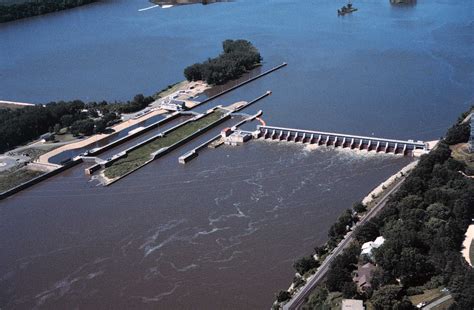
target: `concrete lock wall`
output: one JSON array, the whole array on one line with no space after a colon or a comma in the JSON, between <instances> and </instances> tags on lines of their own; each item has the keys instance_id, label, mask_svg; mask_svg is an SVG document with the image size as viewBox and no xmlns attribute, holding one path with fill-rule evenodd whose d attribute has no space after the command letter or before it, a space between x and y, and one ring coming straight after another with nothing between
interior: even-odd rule
<instances>
[{"instance_id":1,"label":"concrete lock wall","mask_svg":"<svg viewBox=\"0 0 474 310\"><path fill-rule=\"evenodd\" d=\"M82 159L77 159L75 160L69 161L67 164L56 169L41 175L29 181L23 183L13 188L2 193L0 193L0 200L2 200L15 194L22 190L26 189L40 182L56 175L68 169L81 163L82 163Z\"/></svg>"},{"instance_id":2,"label":"concrete lock wall","mask_svg":"<svg viewBox=\"0 0 474 310\"><path fill-rule=\"evenodd\" d=\"M102 147L95 149L94 150L89 152L89 155L93 155L94 156L109 150L134 138L151 130L167 123L175 119L180 116L181 116L181 113L177 112L179 113L174 113L167 117L155 123L143 128L143 129L132 134L126 136L120 139L110 143Z\"/></svg>"},{"instance_id":3,"label":"concrete lock wall","mask_svg":"<svg viewBox=\"0 0 474 310\"><path fill-rule=\"evenodd\" d=\"M189 136L183 139L168 147L159 150L153 154L149 154L154 157L142 165L136 168L122 176L117 178L110 182L105 185L108 186L118 181L139 169L147 165L151 162L165 155L183 145L201 134L206 132L211 129L217 126L223 122L231 118L231 114L229 113L218 120L212 123L206 127L199 130L195 132ZM139 144L142 145L143 143Z\"/></svg>"}]
</instances>

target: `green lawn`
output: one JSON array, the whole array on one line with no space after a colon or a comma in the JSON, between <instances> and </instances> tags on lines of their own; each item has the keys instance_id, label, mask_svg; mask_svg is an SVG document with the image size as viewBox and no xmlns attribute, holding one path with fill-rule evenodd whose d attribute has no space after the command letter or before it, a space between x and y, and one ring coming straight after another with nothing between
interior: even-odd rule
<instances>
[{"instance_id":1,"label":"green lawn","mask_svg":"<svg viewBox=\"0 0 474 310\"><path fill-rule=\"evenodd\" d=\"M155 100L157 98L162 98L167 96L177 91L184 86L187 82L186 80L168 86L168 87L155 94L154 96Z\"/></svg>"},{"instance_id":2,"label":"green lawn","mask_svg":"<svg viewBox=\"0 0 474 310\"><path fill-rule=\"evenodd\" d=\"M468 144L466 143L461 143L450 147L452 151L452 157L457 160L465 163L467 167L474 170L474 154L468 152Z\"/></svg>"},{"instance_id":3,"label":"green lawn","mask_svg":"<svg viewBox=\"0 0 474 310\"><path fill-rule=\"evenodd\" d=\"M105 169L104 173L107 178L114 179L124 175L148 162L151 158L151 153L155 152L164 147L168 147L189 136L198 130L206 127L223 117L224 113L217 109L216 111L196 121L190 122L169 133L164 137L159 137L140 147L128 153L127 157L122 158L113 163L111 166Z\"/></svg>"},{"instance_id":4,"label":"green lawn","mask_svg":"<svg viewBox=\"0 0 474 310\"><path fill-rule=\"evenodd\" d=\"M0 173L0 192L3 192L21 184L45 173L44 172L36 171L29 170L25 168L16 169Z\"/></svg>"},{"instance_id":5,"label":"green lawn","mask_svg":"<svg viewBox=\"0 0 474 310\"><path fill-rule=\"evenodd\" d=\"M435 310L448 310L453 303L454 305L454 299L450 299L438 305L430 309Z\"/></svg>"},{"instance_id":6,"label":"green lawn","mask_svg":"<svg viewBox=\"0 0 474 310\"><path fill-rule=\"evenodd\" d=\"M420 303L423 302L428 302L428 303L444 296L444 295L440 290L439 288L435 288L437 289L426 290L423 294L410 296L409 298L413 305L415 306Z\"/></svg>"}]
</instances>

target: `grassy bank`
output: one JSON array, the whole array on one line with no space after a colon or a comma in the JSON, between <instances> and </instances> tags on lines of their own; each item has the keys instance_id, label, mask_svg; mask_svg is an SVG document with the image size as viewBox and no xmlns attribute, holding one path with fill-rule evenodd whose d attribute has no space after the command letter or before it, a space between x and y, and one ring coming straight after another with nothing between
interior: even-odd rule
<instances>
[{"instance_id":1,"label":"grassy bank","mask_svg":"<svg viewBox=\"0 0 474 310\"><path fill-rule=\"evenodd\" d=\"M128 153L127 157L120 159L112 164L111 166L105 169L104 174L107 178L112 179L122 176L151 160L151 153L155 152L163 148L168 147L191 135L197 131L206 127L212 123L220 119L224 114L221 110L217 110L200 119L186 124L167 134L163 137L159 137Z\"/></svg>"},{"instance_id":2,"label":"grassy bank","mask_svg":"<svg viewBox=\"0 0 474 310\"><path fill-rule=\"evenodd\" d=\"M169 85L165 88L158 92L154 95L153 96L154 99L162 98L172 94L173 93L185 87L188 82L186 80L173 84Z\"/></svg>"},{"instance_id":3,"label":"grassy bank","mask_svg":"<svg viewBox=\"0 0 474 310\"><path fill-rule=\"evenodd\" d=\"M468 149L468 143L462 143L451 146L452 154L453 158L454 158L459 161L464 163L468 168L469 169L468 171L474 172L474 154L469 152Z\"/></svg>"},{"instance_id":4,"label":"grassy bank","mask_svg":"<svg viewBox=\"0 0 474 310\"><path fill-rule=\"evenodd\" d=\"M25 168L20 169L12 170L0 173L0 193L15 187L23 183L41 175L45 173L40 171L35 171L29 170Z\"/></svg>"}]
</instances>

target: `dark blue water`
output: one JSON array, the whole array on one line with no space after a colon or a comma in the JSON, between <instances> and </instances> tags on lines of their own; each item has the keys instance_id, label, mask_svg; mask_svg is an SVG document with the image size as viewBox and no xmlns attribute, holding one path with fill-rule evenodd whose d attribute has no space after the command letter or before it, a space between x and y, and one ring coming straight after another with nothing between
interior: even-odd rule
<instances>
[{"instance_id":1,"label":"dark blue water","mask_svg":"<svg viewBox=\"0 0 474 310\"><path fill-rule=\"evenodd\" d=\"M205 149L195 160L184 166L177 163L178 156L217 133L213 131L107 188L99 187L84 175L85 165L77 167L0 203L0 308L63 308L264 309L270 307L276 292L287 287L293 276L292 261L326 240L327 229L342 211L412 159L390 156L370 156L326 149L310 150L301 145L257 141L238 148ZM359 12L339 18L335 11L345 3L332 1L262 0L186 6L169 9L137 10L150 5L147 1L106 1L72 10L0 25L0 99L41 103L59 99L108 100L128 99L137 93L151 94L168 85L183 79L182 71L185 66L219 54L221 41L230 38L248 38L259 48L264 58L263 71L286 60L289 66L226 95L200 108L252 99L271 89L274 94L244 111L250 114L263 108L265 121L271 125L397 138L432 139L439 137L474 100L473 1L418 1L416 5L404 7L391 6L388 1L356 1Z\"/></svg>"},{"instance_id":2,"label":"dark blue water","mask_svg":"<svg viewBox=\"0 0 474 310\"><path fill-rule=\"evenodd\" d=\"M415 6L401 7L390 5L389 1L357 1L358 13L337 18L335 11L342 4L331 1L295 1L279 0L241 1L208 5L193 5L167 9L137 10L150 4L146 1L118 1L106 1L73 10L0 25L0 99L41 103L61 99L101 100L128 99L137 93L151 94L169 84L182 80L185 66L218 54L223 40L230 38L247 38L260 49L267 67L286 61L291 65L282 71L254 83L227 97L230 101L247 97L252 98L270 88L274 93L271 102L264 109L272 123L326 130L406 138L430 139L439 137L447 127L474 99L473 1L418 1Z\"/></svg>"}]
</instances>

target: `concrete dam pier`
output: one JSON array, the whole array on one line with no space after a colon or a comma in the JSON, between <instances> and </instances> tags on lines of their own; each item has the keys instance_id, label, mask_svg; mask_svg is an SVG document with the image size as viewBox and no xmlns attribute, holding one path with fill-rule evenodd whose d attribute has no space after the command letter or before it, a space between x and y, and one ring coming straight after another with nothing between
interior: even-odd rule
<instances>
[{"instance_id":1,"label":"concrete dam pier","mask_svg":"<svg viewBox=\"0 0 474 310\"><path fill-rule=\"evenodd\" d=\"M360 150L373 151L377 153L387 153L404 155L419 156L428 151L428 144L422 141L388 139L366 136L360 136L345 134L335 133L298 129L270 126L258 126L253 137L279 141L298 142L302 143L345 148L349 148L355 150Z\"/></svg>"}]
</instances>

